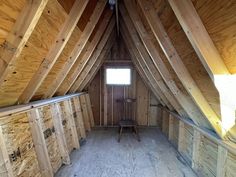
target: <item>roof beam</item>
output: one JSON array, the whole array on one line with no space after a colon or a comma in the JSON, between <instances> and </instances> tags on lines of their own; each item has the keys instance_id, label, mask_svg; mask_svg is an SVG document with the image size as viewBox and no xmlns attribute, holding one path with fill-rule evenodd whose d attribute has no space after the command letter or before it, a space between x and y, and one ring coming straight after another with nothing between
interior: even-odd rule
<instances>
[{"instance_id":1,"label":"roof beam","mask_svg":"<svg viewBox=\"0 0 236 177\"><path fill-rule=\"evenodd\" d=\"M106 31L102 39L98 45L96 51L95 50L91 58L88 63L84 69L78 77L77 79L74 83L69 90L69 93L75 93L79 87L82 83L85 78L86 78L88 74L92 69L95 63L99 57L103 50L106 54L106 51L109 51L111 49L112 45L115 41L115 36L114 31L109 33L109 30L107 33Z\"/></svg>"},{"instance_id":2,"label":"roof beam","mask_svg":"<svg viewBox=\"0 0 236 177\"><path fill-rule=\"evenodd\" d=\"M128 30L128 35L123 34L124 38L128 41L129 39L130 41L131 42L127 43L127 46L132 46L133 49L135 47L140 56L139 58L142 58L142 60L145 60L150 57L149 56L144 47L142 43L139 39L135 30L133 26L130 26L130 23L126 23L128 22L128 19L124 17L122 11L120 11L123 18L121 19L120 19L122 31L123 33L127 33ZM154 77L149 69L145 64L144 66L141 66L146 68L145 70L143 69L144 72L146 76L158 94L160 98L160 100L162 100L168 108L173 110L174 109L173 106L166 97L163 93ZM126 28L124 28L125 26L126 24ZM125 23L123 21L124 19Z\"/></svg>"},{"instance_id":3,"label":"roof beam","mask_svg":"<svg viewBox=\"0 0 236 177\"><path fill-rule=\"evenodd\" d=\"M198 125L199 125L210 128L212 126L210 126L208 121L202 114L199 110L195 103L184 94L182 92L178 87L167 68L163 60L159 54L159 52L155 46L155 44L153 43L151 35L149 34L145 28L137 11L133 5L132 6L131 1L125 1L125 5L128 10L128 12L133 23L138 33L146 48L146 49L151 57L153 62L155 65L154 67L150 61L150 70L153 71L156 67L161 74L161 76L157 76L162 79L163 78L168 87L169 88L166 88L171 90L171 94L170 95L178 100L178 102L192 120Z\"/></svg>"},{"instance_id":4,"label":"roof beam","mask_svg":"<svg viewBox=\"0 0 236 177\"><path fill-rule=\"evenodd\" d=\"M198 87L194 80L191 76L181 59L173 45L164 28L159 18L154 9L152 4L148 1L144 1L138 0L138 2L142 10L144 15L148 22L158 42L172 67L184 86L195 102L202 112L206 117L209 121L218 135L222 138L224 133L222 129L221 122L219 118L216 114L212 109Z\"/></svg>"},{"instance_id":5,"label":"roof beam","mask_svg":"<svg viewBox=\"0 0 236 177\"><path fill-rule=\"evenodd\" d=\"M12 73L15 69L15 64L19 55L20 55L25 45L32 33L37 23L41 16L43 11L47 4L48 0L32 0L30 1L26 1L26 5L25 6L22 10L13 27L7 38L4 43L0 46L0 84L1 86L3 82L7 75Z\"/></svg>"},{"instance_id":6,"label":"roof beam","mask_svg":"<svg viewBox=\"0 0 236 177\"><path fill-rule=\"evenodd\" d=\"M96 25L105 7L107 1L105 0L98 0L98 1L92 15L89 20L79 40L76 44L67 61L54 80L47 91L45 93L43 96L43 98L48 98L52 97L55 92L55 90L57 90L74 64L84 48Z\"/></svg>"},{"instance_id":7,"label":"roof beam","mask_svg":"<svg viewBox=\"0 0 236 177\"><path fill-rule=\"evenodd\" d=\"M146 66L143 69L150 73L150 76L154 79L153 81L157 84L159 88L165 96L170 103L175 109L178 112L183 116L184 116L182 107L179 104L176 100L175 98L170 91L169 88L167 88L160 75L158 70L157 69L154 65L151 58L150 57L145 48L146 47L143 47L138 51L142 52L142 53L143 57L141 57L140 64L142 67ZM124 7L123 4L120 4L119 8L122 16L124 20L127 27L127 29L129 32L129 33L133 35L133 42L138 43L142 43L138 37L138 34L136 30L135 31L135 27L133 24ZM128 35L125 38L127 41ZM129 12L132 13L134 12Z\"/></svg>"},{"instance_id":8,"label":"roof beam","mask_svg":"<svg viewBox=\"0 0 236 177\"><path fill-rule=\"evenodd\" d=\"M214 82L214 75L221 75L230 74L228 70L219 53L210 37L201 20L191 1L192 0L168 0L176 16L184 31L196 52L205 68L212 79Z\"/></svg>"},{"instance_id":9,"label":"roof beam","mask_svg":"<svg viewBox=\"0 0 236 177\"><path fill-rule=\"evenodd\" d=\"M131 58L140 76L143 80L144 82L151 91L152 89L152 91L156 97L160 102L163 106L167 106L166 105L161 98L153 85L153 84L147 76L147 73L144 72L143 68L141 68L140 63L139 64L137 58L141 58L141 57L138 51L134 46L135 45L131 46L133 45L129 42L127 40L126 38L126 37L122 37L125 39L124 41L131 56ZM124 36L125 32L124 34L122 27L121 30L122 31L121 35Z\"/></svg>"},{"instance_id":10,"label":"roof beam","mask_svg":"<svg viewBox=\"0 0 236 177\"><path fill-rule=\"evenodd\" d=\"M18 101L20 102L18 103L28 103L35 93L48 74L62 52L68 41L80 18L81 17L86 6L88 2L87 0L76 0L64 24L55 41L53 46L48 53L46 57L39 67L37 71L31 79Z\"/></svg>"},{"instance_id":11,"label":"roof beam","mask_svg":"<svg viewBox=\"0 0 236 177\"><path fill-rule=\"evenodd\" d=\"M115 26L115 16L110 20L110 17L111 17L112 13L109 13L109 15L103 19L102 23L100 24L98 29L93 39L85 53L82 57L82 58L77 59L80 61L77 65L75 64L73 73L67 76L64 81L59 88L55 93L57 93L57 95L64 95L70 90L70 94L76 91L76 86L72 88L72 90L71 91L70 89L73 84L75 83L77 78L81 73L83 70L87 65L88 61L92 60L91 59L91 57L96 47L96 50L100 48L98 47L102 47L98 44L100 44L104 46L109 37L113 30ZM99 43L100 39L102 41ZM109 24L109 19L110 21L110 22ZM107 30L106 28L107 26Z\"/></svg>"},{"instance_id":12,"label":"roof beam","mask_svg":"<svg viewBox=\"0 0 236 177\"><path fill-rule=\"evenodd\" d=\"M81 84L78 88L77 91L80 92L85 88L87 87L90 82L91 84L91 82L96 75L99 70L104 62L104 60L108 57L109 51L104 50L103 52L102 50L102 52L96 61L92 69L90 70L85 78Z\"/></svg>"}]
</instances>

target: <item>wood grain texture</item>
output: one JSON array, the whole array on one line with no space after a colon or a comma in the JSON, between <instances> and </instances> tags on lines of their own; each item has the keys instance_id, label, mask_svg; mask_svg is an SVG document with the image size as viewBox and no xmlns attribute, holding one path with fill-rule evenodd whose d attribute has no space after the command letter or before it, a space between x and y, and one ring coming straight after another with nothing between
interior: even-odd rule
<instances>
[{"instance_id":1,"label":"wood grain texture","mask_svg":"<svg viewBox=\"0 0 236 177\"><path fill-rule=\"evenodd\" d=\"M15 70L11 73L5 78L5 82L0 86L0 106L12 105L16 103L18 98L23 91L41 63L49 50L60 28L64 21L67 14L66 14L64 10L56 0L50 0L44 10L42 15L24 48L21 54L18 58L14 66Z\"/></svg>"},{"instance_id":2,"label":"wood grain texture","mask_svg":"<svg viewBox=\"0 0 236 177\"><path fill-rule=\"evenodd\" d=\"M12 167L14 176L21 176L19 177L32 176L41 177L38 161L37 159L33 141L31 134L30 129L29 121L26 113L24 113L17 115L13 116L10 118L8 117L0 122L2 130L2 134L5 141L8 155L12 154L17 151L19 151L21 155L16 157L15 161L11 159L10 163Z\"/></svg>"},{"instance_id":3,"label":"wood grain texture","mask_svg":"<svg viewBox=\"0 0 236 177\"><path fill-rule=\"evenodd\" d=\"M213 2L212 1L200 0L192 0L193 3L207 31L214 43L216 47L224 61L225 64L230 72L230 73L235 74L236 72L236 65L235 52L236 46L235 42L236 26L235 22L236 18L235 19L236 9L236 4L234 0L225 1L217 0Z\"/></svg>"}]
</instances>

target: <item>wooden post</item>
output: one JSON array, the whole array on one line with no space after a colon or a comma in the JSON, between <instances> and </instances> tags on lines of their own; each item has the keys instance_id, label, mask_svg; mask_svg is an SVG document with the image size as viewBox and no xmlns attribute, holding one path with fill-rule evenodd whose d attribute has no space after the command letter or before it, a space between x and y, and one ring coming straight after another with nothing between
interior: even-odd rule
<instances>
[{"instance_id":1,"label":"wooden post","mask_svg":"<svg viewBox=\"0 0 236 177\"><path fill-rule=\"evenodd\" d=\"M169 115L169 127L168 131L169 129L168 137L169 141L172 141L174 136L174 118L170 113Z\"/></svg>"},{"instance_id":2,"label":"wooden post","mask_svg":"<svg viewBox=\"0 0 236 177\"><path fill-rule=\"evenodd\" d=\"M81 106L84 120L85 128L87 131L91 131L90 123L89 118L89 116L86 103L85 95L82 95L78 98L80 98Z\"/></svg>"},{"instance_id":3,"label":"wooden post","mask_svg":"<svg viewBox=\"0 0 236 177\"><path fill-rule=\"evenodd\" d=\"M28 112L27 113L29 119L29 123L31 131L33 141L39 165L40 171L42 176L47 177L53 177L53 170L51 165L47 147L46 144L45 138L44 137L42 125L40 119L40 114L38 109L33 109Z\"/></svg>"},{"instance_id":4,"label":"wooden post","mask_svg":"<svg viewBox=\"0 0 236 177\"><path fill-rule=\"evenodd\" d=\"M85 126L84 125L83 116L81 108L81 106L80 102L79 97L75 97L74 99L76 114L78 121L79 126L80 134L82 138L86 138Z\"/></svg>"},{"instance_id":5,"label":"wooden post","mask_svg":"<svg viewBox=\"0 0 236 177\"><path fill-rule=\"evenodd\" d=\"M2 176L5 177L14 177L12 168L9 157L6 146L2 131L2 127L0 127L0 168L1 172L0 170Z\"/></svg>"},{"instance_id":6,"label":"wooden post","mask_svg":"<svg viewBox=\"0 0 236 177\"><path fill-rule=\"evenodd\" d=\"M179 121L179 125L178 140L178 150L180 153L183 152L184 148L184 146L185 140L184 142L185 137L184 134L185 136L184 123L184 122L180 120Z\"/></svg>"},{"instance_id":7,"label":"wooden post","mask_svg":"<svg viewBox=\"0 0 236 177\"><path fill-rule=\"evenodd\" d=\"M68 122L70 129L71 127L71 132L73 144L73 146L75 149L79 149L80 147L79 140L77 132L75 123L73 115L73 113L70 100L67 100L63 102L63 103L65 107L66 115Z\"/></svg>"},{"instance_id":8,"label":"wooden post","mask_svg":"<svg viewBox=\"0 0 236 177\"><path fill-rule=\"evenodd\" d=\"M55 128L55 132L57 139L63 163L66 164L70 164L70 159L67 145L64 131L62 123L61 111L60 106L58 103L55 103L51 105L51 109L53 122Z\"/></svg>"},{"instance_id":9,"label":"wooden post","mask_svg":"<svg viewBox=\"0 0 236 177\"><path fill-rule=\"evenodd\" d=\"M89 94L86 94L86 101L89 115L91 127L94 127L95 123L94 122L94 118L93 114L92 107Z\"/></svg>"},{"instance_id":10,"label":"wooden post","mask_svg":"<svg viewBox=\"0 0 236 177\"><path fill-rule=\"evenodd\" d=\"M220 145L218 145L218 150L217 165L217 172L216 177L225 177L226 175L225 176L226 170L226 163L228 152L228 150Z\"/></svg>"},{"instance_id":11,"label":"wooden post","mask_svg":"<svg viewBox=\"0 0 236 177\"><path fill-rule=\"evenodd\" d=\"M193 142L192 163L192 167L197 173L199 166L199 158L200 154L199 153L201 140L201 136L200 132L195 129L194 128Z\"/></svg>"}]
</instances>

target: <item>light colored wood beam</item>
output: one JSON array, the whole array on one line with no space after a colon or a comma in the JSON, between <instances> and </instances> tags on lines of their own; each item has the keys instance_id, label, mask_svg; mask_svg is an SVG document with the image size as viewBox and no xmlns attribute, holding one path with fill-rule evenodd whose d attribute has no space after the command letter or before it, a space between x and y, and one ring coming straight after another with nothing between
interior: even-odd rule
<instances>
[{"instance_id":1,"label":"light colored wood beam","mask_svg":"<svg viewBox=\"0 0 236 177\"><path fill-rule=\"evenodd\" d=\"M55 133L56 135L59 148L59 149L63 163L67 165L71 164L70 163L70 159L69 155L68 148L65 135L64 129L62 124L62 120L61 109L59 103L55 103L51 105L50 104L51 108L52 117L54 128L55 126Z\"/></svg>"},{"instance_id":2,"label":"light colored wood beam","mask_svg":"<svg viewBox=\"0 0 236 177\"><path fill-rule=\"evenodd\" d=\"M22 10L15 23L12 29L4 43L0 47L0 84L1 86L3 82L7 75L12 73L15 69L15 64L19 55L20 55L25 45L32 33L48 1L49 0L30 0L32 1L27 1L25 6Z\"/></svg>"},{"instance_id":3,"label":"light colored wood beam","mask_svg":"<svg viewBox=\"0 0 236 177\"><path fill-rule=\"evenodd\" d=\"M81 106L83 117L85 127L86 131L91 131L91 126L90 124L88 111L86 103L85 94L84 94L79 97L80 101L81 105L80 103Z\"/></svg>"},{"instance_id":4,"label":"light colored wood beam","mask_svg":"<svg viewBox=\"0 0 236 177\"><path fill-rule=\"evenodd\" d=\"M205 68L212 79L214 82L214 75L223 75L230 74L224 62L214 44L208 33L201 20L198 14L193 5L191 0L168 0L170 5L174 12L185 33L199 57Z\"/></svg>"},{"instance_id":5,"label":"light colored wood beam","mask_svg":"<svg viewBox=\"0 0 236 177\"><path fill-rule=\"evenodd\" d=\"M1 166L0 164L1 175L4 177L14 177L12 166L10 161L6 145L5 138L3 136L2 127L0 127L0 162Z\"/></svg>"},{"instance_id":6,"label":"light colored wood beam","mask_svg":"<svg viewBox=\"0 0 236 177\"><path fill-rule=\"evenodd\" d=\"M62 52L68 41L79 20L82 15L85 8L88 2L87 0L76 0L74 3L72 8L64 24L55 41L53 46L50 49L44 61L43 61L34 75L31 79L24 91L21 95L18 100L19 103L28 103L35 93L46 77L56 62Z\"/></svg>"},{"instance_id":7,"label":"light colored wood beam","mask_svg":"<svg viewBox=\"0 0 236 177\"><path fill-rule=\"evenodd\" d=\"M85 94L87 95L85 97L88 110L88 112L90 120L91 127L94 127L95 123L94 122L94 118L92 108L92 106L89 94Z\"/></svg>"},{"instance_id":8,"label":"light colored wood beam","mask_svg":"<svg viewBox=\"0 0 236 177\"><path fill-rule=\"evenodd\" d=\"M190 99L184 94L182 92L178 87L176 83L172 77L161 57L151 38L152 38L145 28L134 5L129 1L125 1L125 5L128 11L134 25L144 45L149 53L151 57L153 62L158 70L157 73L159 74L160 71L161 76L157 76L160 78L164 80L168 87L171 91L170 96L177 99L178 103L173 102L175 103L171 104L174 105L174 104L180 109L178 104L180 104L182 108L186 111L187 115L184 115L191 118L196 124L209 128L211 128L208 121L202 114L197 107L194 102ZM154 64L153 66L150 61L150 66L152 66L153 67L149 69L153 71L155 70Z\"/></svg>"},{"instance_id":9,"label":"light colored wood beam","mask_svg":"<svg viewBox=\"0 0 236 177\"><path fill-rule=\"evenodd\" d=\"M222 129L222 125L220 120L209 104L206 99L203 95L192 77L188 71L173 45L164 28L158 16L155 12L153 5L148 1L144 1L138 0L138 4L139 3L144 15L148 22L158 42L172 67L184 86L199 108L203 114L207 118L214 129L219 136L219 137L223 138L224 133Z\"/></svg>"},{"instance_id":10,"label":"light colored wood beam","mask_svg":"<svg viewBox=\"0 0 236 177\"><path fill-rule=\"evenodd\" d=\"M71 130L72 141L73 143L73 148L78 149L80 148L79 140L76 128L75 122L74 120L72 108L70 100L67 100L63 102L65 109L66 116L68 121L69 126Z\"/></svg>"},{"instance_id":11,"label":"light colored wood beam","mask_svg":"<svg viewBox=\"0 0 236 177\"><path fill-rule=\"evenodd\" d=\"M79 126L80 134L82 138L86 138L86 134L84 122L83 117L81 106L81 104L78 96L73 98L75 104L76 116L77 121L79 125L77 126Z\"/></svg>"},{"instance_id":12,"label":"light colored wood beam","mask_svg":"<svg viewBox=\"0 0 236 177\"><path fill-rule=\"evenodd\" d=\"M151 60L149 55L146 50L139 38L134 26L133 25L129 17L122 4L120 4L119 9L123 18L123 20L120 20L122 24L124 19L124 24L123 27L126 26L126 29L123 30L124 34L126 30L127 30L129 34L132 39L131 39L138 50L141 56L142 60L139 60L143 63L139 64L143 67L145 66L146 68L146 72L148 72L149 77L152 81L151 82L155 83L156 90L161 91L162 93L160 96L164 102L165 102L168 107L172 107L171 109L173 109L173 107L178 109L176 106L177 102L175 102L167 91L165 86L162 82L161 85L161 89L160 87L160 83L162 79L159 77L158 72L152 63L148 66L152 68L148 68L146 61L150 61ZM155 71L155 73L156 79L153 75L153 72ZM127 34L126 38L130 37ZM166 103L169 102L169 105Z\"/></svg>"},{"instance_id":13,"label":"light colored wood beam","mask_svg":"<svg viewBox=\"0 0 236 177\"><path fill-rule=\"evenodd\" d=\"M137 49L134 45L129 38L126 37L124 32L123 29L123 25L121 25L121 31L122 31L121 35L122 35L128 50L131 55L131 58L136 67L136 68L139 72L140 76L142 77L144 82L147 84L148 88L150 88L158 99L162 104L164 106L166 106L166 102L161 99L163 98L159 95L162 93L159 93L156 89L154 85L154 82L151 82L150 78L148 77L148 73L144 71L141 65L138 61L140 61L141 60L141 56ZM140 59L138 59L139 57Z\"/></svg>"},{"instance_id":14,"label":"light colored wood beam","mask_svg":"<svg viewBox=\"0 0 236 177\"><path fill-rule=\"evenodd\" d=\"M200 132L194 129L193 140L192 158L192 163L191 165L193 169L197 172L199 168L199 165L200 151L201 135Z\"/></svg>"},{"instance_id":15,"label":"light colored wood beam","mask_svg":"<svg viewBox=\"0 0 236 177\"><path fill-rule=\"evenodd\" d=\"M48 98L52 97L55 92L55 90L57 90L67 75L81 53L85 46L95 27L105 7L107 1L105 0L98 0L98 1L92 15L91 16L79 40L76 44L67 61L54 80L47 91L45 93L43 96L43 98Z\"/></svg>"},{"instance_id":16,"label":"light colored wood beam","mask_svg":"<svg viewBox=\"0 0 236 177\"><path fill-rule=\"evenodd\" d=\"M104 62L104 60L108 57L109 51L110 50L103 50L102 52L96 61L92 69L91 68L91 72L90 70L87 75L80 85L77 90L79 92L81 91L88 86L89 82L90 84L91 82L96 75L99 70ZM110 47L112 47L114 43L110 45L112 46Z\"/></svg>"},{"instance_id":17,"label":"light colored wood beam","mask_svg":"<svg viewBox=\"0 0 236 177\"><path fill-rule=\"evenodd\" d=\"M216 177L226 177L226 171L227 167L226 165L228 154L228 150L225 148L219 145L218 146L217 161L217 170Z\"/></svg>"},{"instance_id":18,"label":"light colored wood beam","mask_svg":"<svg viewBox=\"0 0 236 177\"><path fill-rule=\"evenodd\" d=\"M43 129L42 127L40 114L38 109L33 109L26 113L29 119L29 123L33 141L37 157L41 175L47 177L53 177L53 170L51 164L47 147L46 142L44 136Z\"/></svg>"},{"instance_id":19,"label":"light colored wood beam","mask_svg":"<svg viewBox=\"0 0 236 177\"><path fill-rule=\"evenodd\" d=\"M109 37L115 26L115 17L111 19L110 23L109 24L109 20L112 14L110 12L108 17L103 19L103 21L100 25L98 30L97 30L95 35L93 39L89 45L85 53L82 57L82 58L77 59L80 61L77 66L76 64L74 67L74 70L72 74L67 76L64 81L61 85L56 92L59 95L65 95L69 90L69 93L74 93L76 90L76 85L75 87L71 86L74 84L77 78L81 73L85 67L86 67L88 62L92 59L91 57L93 53L99 46L99 41L101 40L103 47ZM107 26L107 30L106 28Z\"/></svg>"},{"instance_id":20,"label":"light colored wood beam","mask_svg":"<svg viewBox=\"0 0 236 177\"><path fill-rule=\"evenodd\" d=\"M76 92L81 85L82 83L88 75L91 70L96 66L94 66L100 55L104 50L104 54L105 53L110 50L112 46L115 41L115 34L114 29L112 33L107 40L103 38L98 45L97 49L96 50L93 54L87 65L82 72L78 77L77 79L71 88L70 87L69 93L73 93ZM106 41L106 45L105 43Z\"/></svg>"},{"instance_id":21,"label":"light colored wood beam","mask_svg":"<svg viewBox=\"0 0 236 177\"><path fill-rule=\"evenodd\" d=\"M143 81L146 85L154 94L159 101L163 106L167 106L166 105L159 95L159 94L155 89L152 82L150 82L150 80L147 76L147 74L146 74L138 61L142 59L137 60L139 59L137 58L141 58L140 54L137 49L134 45L135 44L132 44L131 40L127 40L127 39L124 32L122 32L121 35L123 37L123 41L124 41L127 48L131 57L131 59L140 76L143 80ZM121 31L123 31L123 27L121 24Z\"/></svg>"}]
</instances>

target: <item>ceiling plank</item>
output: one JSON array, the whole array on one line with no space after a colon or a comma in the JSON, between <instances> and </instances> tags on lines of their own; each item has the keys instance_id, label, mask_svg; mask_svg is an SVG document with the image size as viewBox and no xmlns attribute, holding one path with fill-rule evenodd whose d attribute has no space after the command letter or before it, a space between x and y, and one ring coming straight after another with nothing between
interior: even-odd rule
<instances>
[{"instance_id":1,"label":"ceiling plank","mask_svg":"<svg viewBox=\"0 0 236 177\"><path fill-rule=\"evenodd\" d=\"M177 99L182 108L185 110L188 115L187 116L191 118L197 125L200 125L204 127L211 128L211 127L208 121L199 110L195 103L184 94L182 92L178 87L167 68L160 55L152 40L150 35L145 28L138 13L133 4L131 4L131 1L125 1L125 5L127 9L131 19L139 35L152 59L153 62L158 70L161 74L160 78L163 78L168 87L171 91L171 96ZM153 71L155 67L150 68ZM122 8L122 4L120 7ZM149 65L151 66L151 62Z\"/></svg>"},{"instance_id":2,"label":"ceiling plank","mask_svg":"<svg viewBox=\"0 0 236 177\"><path fill-rule=\"evenodd\" d=\"M84 80L88 75L88 74L92 69L96 61L99 57L103 50L105 53L110 50L112 46L115 41L115 38L114 29L112 33L112 30L109 34L109 31L104 34L105 35L100 42L97 47L88 63L84 69L78 77L76 81L69 90L69 93L75 93Z\"/></svg>"},{"instance_id":3,"label":"ceiling plank","mask_svg":"<svg viewBox=\"0 0 236 177\"><path fill-rule=\"evenodd\" d=\"M200 59L205 68L212 79L214 82L214 75L221 75L230 74L225 64L208 33L201 20L191 1L192 0L168 0L176 16L184 31Z\"/></svg>"},{"instance_id":4,"label":"ceiling plank","mask_svg":"<svg viewBox=\"0 0 236 177\"><path fill-rule=\"evenodd\" d=\"M224 133L222 129L222 125L220 120L216 113L213 110L201 92L194 80L191 76L173 45L164 28L157 14L156 14L152 4L148 1L144 1L138 0L138 2L141 8L143 13L149 24L158 42L166 56L169 62L177 75L188 92L202 112L206 117L218 135L219 137L223 138Z\"/></svg>"},{"instance_id":5,"label":"ceiling plank","mask_svg":"<svg viewBox=\"0 0 236 177\"><path fill-rule=\"evenodd\" d=\"M55 90L57 90L74 64L84 48L96 25L105 7L107 1L105 0L98 0L98 1L92 15L89 20L79 40L76 44L75 47L71 53L71 54L67 61L54 80L47 91L45 93L43 96L43 98L48 98L52 97L55 92Z\"/></svg>"},{"instance_id":6,"label":"ceiling plank","mask_svg":"<svg viewBox=\"0 0 236 177\"><path fill-rule=\"evenodd\" d=\"M98 42L101 40L103 46L104 46L106 42L114 28L115 24L115 17L114 17L110 20L111 15L113 15L110 12L108 16L104 18L97 31L92 41L89 45L86 52L85 53L82 57L82 58L77 59L80 61L74 68L75 68L72 74L66 77L64 81L57 91L54 93L57 93L57 95L63 95L67 93L70 90L70 93L72 93L76 91L76 88L73 87L73 91L71 90L70 89L74 83L83 70L87 65L88 61L91 60L91 57L96 47L96 51L98 48L100 43ZM110 23L109 24L109 19L110 21ZM107 26L107 30L106 28Z\"/></svg>"},{"instance_id":7,"label":"ceiling plank","mask_svg":"<svg viewBox=\"0 0 236 177\"><path fill-rule=\"evenodd\" d=\"M86 6L88 2L87 0L76 0L64 24L55 41L53 46L48 53L46 57L39 67L37 71L31 79L24 91L19 98L19 103L28 103L35 93L46 77L56 62L58 58L62 52L68 41L80 18L81 17Z\"/></svg>"},{"instance_id":8,"label":"ceiling plank","mask_svg":"<svg viewBox=\"0 0 236 177\"><path fill-rule=\"evenodd\" d=\"M25 45L32 33L37 23L41 16L43 11L47 4L48 0L32 0L27 2L25 6L22 10L13 27L7 38L4 43L0 46L0 84L1 86L3 82L7 75L12 73L15 69L15 63L18 57L21 53Z\"/></svg>"}]
</instances>

